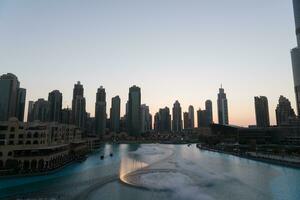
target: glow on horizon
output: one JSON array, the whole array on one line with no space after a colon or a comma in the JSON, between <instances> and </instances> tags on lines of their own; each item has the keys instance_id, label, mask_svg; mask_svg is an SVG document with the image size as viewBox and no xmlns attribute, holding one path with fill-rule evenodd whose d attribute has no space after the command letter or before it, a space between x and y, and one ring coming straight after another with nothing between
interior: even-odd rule
<instances>
[{"instance_id":1,"label":"glow on horizon","mask_svg":"<svg viewBox=\"0 0 300 200\"><path fill-rule=\"evenodd\" d=\"M74 82L80 80L84 86L87 103L87 111L94 115L95 96L98 87L103 84L107 93L107 113L109 110L112 96L120 95L122 114L124 114L129 87L135 84L142 88L142 103L149 105L152 116L161 108L167 106L171 109L175 100L179 100L183 111L187 111L189 105L193 105L196 111L200 106L203 110L205 99L213 100L214 121L217 122L217 109L216 102L218 89L222 83L228 98L230 124L243 125L255 124L254 103L254 96L268 96L271 123L275 125L275 108L280 95L287 96L295 109L295 102L290 54L290 49L296 46L292 2L279 0L230 0L222 2L218 0L159 0L95 1L70 0L34 1L5 0L0 2L0 74L10 72L17 75L23 87L27 88L27 101L47 97L50 90L59 89L63 94L63 104L70 107Z\"/></svg>"}]
</instances>

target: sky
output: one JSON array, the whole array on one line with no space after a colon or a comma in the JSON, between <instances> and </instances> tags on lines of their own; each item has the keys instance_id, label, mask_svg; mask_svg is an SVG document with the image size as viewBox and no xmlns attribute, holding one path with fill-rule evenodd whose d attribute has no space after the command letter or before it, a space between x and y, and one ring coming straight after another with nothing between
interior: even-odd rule
<instances>
[{"instance_id":1,"label":"sky","mask_svg":"<svg viewBox=\"0 0 300 200\"><path fill-rule=\"evenodd\" d=\"M268 97L271 123L276 124L275 109L280 95L287 96L295 110L295 104L290 49L296 46L296 40L292 4L291 0L136 0L0 0L0 74L11 72L18 76L22 87L27 89L27 101L47 98L50 91L57 89L63 93L63 107L71 106L73 88L76 81L81 81L85 89L84 94L87 101L87 110L93 117L95 110L95 101L97 88L104 85L107 95L107 111L109 111L112 96L120 95L122 115L124 113L129 87L136 84L142 89L142 103L148 104L153 115L161 108L167 106L172 109L175 100L179 100L183 111L187 111L190 104L196 109L204 109L205 99L213 100L214 121L217 122L217 94L221 83L227 94L230 124L245 126L255 123L254 96L264 95Z\"/></svg>"}]
</instances>

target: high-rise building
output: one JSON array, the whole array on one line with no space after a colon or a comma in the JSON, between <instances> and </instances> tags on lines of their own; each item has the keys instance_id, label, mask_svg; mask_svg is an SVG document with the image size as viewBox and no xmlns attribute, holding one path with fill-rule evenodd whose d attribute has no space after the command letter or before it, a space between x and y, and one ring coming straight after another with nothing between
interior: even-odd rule
<instances>
[{"instance_id":1,"label":"high-rise building","mask_svg":"<svg viewBox=\"0 0 300 200\"><path fill-rule=\"evenodd\" d=\"M141 107L141 133L145 133L150 131L151 129L151 123L152 119L150 118L152 118L149 111L149 106L145 105L147 104L142 104Z\"/></svg>"},{"instance_id":2,"label":"high-rise building","mask_svg":"<svg viewBox=\"0 0 300 200\"><path fill-rule=\"evenodd\" d=\"M283 96L280 96L278 106L277 104L276 113L276 118L277 124L278 126L283 125L288 125L290 120L295 118L296 116L294 111L291 106L291 104L289 100Z\"/></svg>"},{"instance_id":3,"label":"high-rise building","mask_svg":"<svg viewBox=\"0 0 300 200\"><path fill-rule=\"evenodd\" d=\"M205 105L206 114L207 124L209 125L213 123L213 116L212 101L210 100L206 100Z\"/></svg>"},{"instance_id":4,"label":"high-rise building","mask_svg":"<svg viewBox=\"0 0 300 200\"><path fill-rule=\"evenodd\" d=\"M181 132L182 130L182 111L179 101L178 103L177 99L173 105L173 113L172 130L174 132Z\"/></svg>"},{"instance_id":5,"label":"high-rise building","mask_svg":"<svg viewBox=\"0 0 300 200\"><path fill-rule=\"evenodd\" d=\"M119 96L116 96L112 98L111 104L110 115L111 131L116 132L116 133L120 131L120 113L121 101Z\"/></svg>"},{"instance_id":6,"label":"high-rise building","mask_svg":"<svg viewBox=\"0 0 300 200\"><path fill-rule=\"evenodd\" d=\"M224 88L223 90L222 85L220 89L219 88L218 101L217 99L218 103L218 118L219 124L226 125L229 123L228 116L228 104L226 96L226 93L224 93Z\"/></svg>"},{"instance_id":7,"label":"high-rise building","mask_svg":"<svg viewBox=\"0 0 300 200\"><path fill-rule=\"evenodd\" d=\"M26 89L22 88L18 88L17 98L16 113L16 117L17 117L19 121L24 121L24 115L26 100Z\"/></svg>"},{"instance_id":8,"label":"high-rise building","mask_svg":"<svg viewBox=\"0 0 300 200\"><path fill-rule=\"evenodd\" d=\"M194 108L191 104L188 109L188 119L189 125L188 123L188 128L193 129L194 127Z\"/></svg>"},{"instance_id":9,"label":"high-rise building","mask_svg":"<svg viewBox=\"0 0 300 200\"><path fill-rule=\"evenodd\" d=\"M85 125L86 111L86 101L83 95L84 95L84 91L83 86L78 80L77 84L74 85L73 93L72 106L72 123L76 125L78 127L82 129L84 129Z\"/></svg>"},{"instance_id":10,"label":"high-rise building","mask_svg":"<svg viewBox=\"0 0 300 200\"><path fill-rule=\"evenodd\" d=\"M96 95L95 114L95 121L96 135L100 136L99 137L104 135L105 134L106 126L107 115L106 112L106 94L105 90L102 85L98 90Z\"/></svg>"},{"instance_id":11,"label":"high-rise building","mask_svg":"<svg viewBox=\"0 0 300 200\"><path fill-rule=\"evenodd\" d=\"M129 135L136 136L140 134L141 128L141 89L138 87L134 85L129 89L128 108L128 131Z\"/></svg>"},{"instance_id":12,"label":"high-rise building","mask_svg":"<svg viewBox=\"0 0 300 200\"><path fill-rule=\"evenodd\" d=\"M183 115L184 129L189 129L190 127L189 117L189 113L188 112L184 112Z\"/></svg>"},{"instance_id":13,"label":"high-rise building","mask_svg":"<svg viewBox=\"0 0 300 200\"><path fill-rule=\"evenodd\" d=\"M158 132L171 132L171 120L170 109L167 107L163 108L161 108L157 114L156 112L155 119L155 124L154 122L155 130Z\"/></svg>"},{"instance_id":14,"label":"high-rise building","mask_svg":"<svg viewBox=\"0 0 300 200\"><path fill-rule=\"evenodd\" d=\"M48 100L50 108L49 109L49 121L52 122L61 122L61 118L62 104L62 93L60 91L56 90L50 92L48 96Z\"/></svg>"},{"instance_id":15,"label":"high-rise building","mask_svg":"<svg viewBox=\"0 0 300 200\"><path fill-rule=\"evenodd\" d=\"M20 83L17 77L13 74L9 73L1 76L0 77L0 121L6 121L11 117L16 117L21 121L23 121L24 117L25 102L26 94L26 90L22 88L20 88Z\"/></svg>"},{"instance_id":16,"label":"high-rise building","mask_svg":"<svg viewBox=\"0 0 300 200\"><path fill-rule=\"evenodd\" d=\"M209 126L207 119L207 112L208 111L204 110L199 109L197 112L198 128L205 127Z\"/></svg>"},{"instance_id":17,"label":"high-rise building","mask_svg":"<svg viewBox=\"0 0 300 200\"><path fill-rule=\"evenodd\" d=\"M28 107L27 122L33 122L34 120L34 101L29 101Z\"/></svg>"},{"instance_id":18,"label":"high-rise building","mask_svg":"<svg viewBox=\"0 0 300 200\"><path fill-rule=\"evenodd\" d=\"M256 121L257 127L266 127L270 126L269 114L268 101L267 97L263 96L259 96L261 97L254 97L255 105Z\"/></svg>"},{"instance_id":19,"label":"high-rise building","mask_svg":"<svg viewBox=\"0 0 300 200\"><path fill-rule=\"evenodd\" d=\"M33 109L33 121L37 121L36 120L43 122L48 122L49 120L49 111L50 105L49 107L49 102L43 99L43 98L39 98L34 104Z\"/></svg>"},{"instance_id":20,"label":"high-rise building","mask_svg":"<svg viewBox=\"0 0 300 200\"><path fill-rule=\"evenodd\" d=\"M297 42L297 47L291 50L292 63L294 80L294 86L296 97L296 103L298 115L300 115L300 1L298 0L293 0L294 13L296 30Z\"/></svg>"}]
</instances>

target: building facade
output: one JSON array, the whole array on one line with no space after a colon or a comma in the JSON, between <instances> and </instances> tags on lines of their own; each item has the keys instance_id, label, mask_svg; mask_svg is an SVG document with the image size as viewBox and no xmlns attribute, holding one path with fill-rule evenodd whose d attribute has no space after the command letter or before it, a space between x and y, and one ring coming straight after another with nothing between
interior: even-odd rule
<instances>
[{"instance_id":1,"label":"building facade","mask_svg":"<svg viewBox=\"0 0 300 200\"><path fill-rule=\"evenodd\" d=\"M55 91L50 92L48 96L49 108L49 121L52 122L61 122L62 103L62 94L60 91L56 90L53 90Z\"/></svg>"},{"instance_id":2,"label":"building facade","mask_svg":"<svg viewBox=\"0 0 300 200\"><path fill-rule=\"evenodd\" d=\"M95 121L96 135L100 137L101 137L105 134L106 128L107 113L106 112L106 94L105 90L102 85L98 90L96 95L95 112Z\"/></svg>"},{"instance_id":3,"label":"building facade","mask_svg":"<svg viewBox=\"0 0 300 200\"><path fill-rule=\"evenodd\" d=\"M226 93L225 93L223 88L221 87L219 90L217 104L218 102L218 120L219 124L223 125L227 125L229 123L228 110L228 101L227 103Z\"/></svg>"},{"instance_id":4,"label":"building facade","mask_svg":"<svg viewBox=\"0 0 300 200\"><path fill-rule=\"evenodd\" d=\"M257 127L269 127L270 125L269 112L268 101L267 97L263 96L259 96L261 97L254 97L255 106L256 122Z\"/></svg>"},{"instance_id":5,"label":"building facade","mask_svg":"<svg viewBox=\"0 0 300 200\"><path fill-rule=\"evenodd\" d=\"M141 130L141 89L138 87L134 85L129 89L128 108L127 118L128 124L128 131L129 135L133 136L137 136L140 134Z\"/></svg>"},{"instance_id":6,"label":"building facade","mask_svg":"<svg viewBox=\"0 0 300 200\"><path fill-rule=\"evenodd\" d=\"M276 111L276 117L277 125L280 126L285 125L289 125L290 120L294 119L296 116L294 111L291 106L291 104L289 100L283 96L280 96L278 106L277 104Z\"/></svg>"},{"instance_id":7,"label":"building facade","mask_svg":"<svg viewBox=\"0 0 300 200\"><path fill-rule=\"evenodd\" d=\"M120 114L121 104L121 100L119 96L116 96L112 98L111 104L110 115L111 131L114 132L120 132Z\"/></svg>"},{"instance_id":8,"label":"building facade","mask_svg":"<svg viewBox=\"0 0 300 200\"><path fill-rule=\"evenodd\" d=\"M173 112L172 129L173 132L177 133L182 131L182 111L180 103L178 101L175 101L174 105L173 103Z\"/></svg>"}]
</instances>

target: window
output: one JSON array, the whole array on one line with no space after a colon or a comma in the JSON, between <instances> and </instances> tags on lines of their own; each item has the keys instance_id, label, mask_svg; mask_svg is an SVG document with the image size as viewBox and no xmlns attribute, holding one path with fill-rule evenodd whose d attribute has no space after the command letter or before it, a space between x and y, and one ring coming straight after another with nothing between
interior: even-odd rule
<instances>
[{"instance_id":1,"label":"window","mask_svg":"<svg viewBox=\"0 0 300 200\"><path fill-rule=\"evenodd\" d=\"M26 145L30 145L31 143L32 142L28 140L27 142L26 140Z\"/></svg>"},{"instance_id":2,"label":"window","mask_svg":"<svg viewBox=\"0 0 300 200\"><path fill-rule=\"evenodd\" d=\"M4 156L3 155L2 151L1 153L0 151L0 157Z\"/></svg>"},{"instance_id":3,"label":"window","mask_svg":"<svg viewBox=\"0 0 300 200\"><path fill-rule=\"evenodd\" d=\"M11 139L12 139L16 136L14 134L10 134L9 137Z\"/></svg>"},{"instance_id":4,"label":"window","mask_svg":"<svg viewBox=\"0 0 300 200\"><path fill-rule=\"evenodd\" d=\"M27 137L27 138L31 138L32 136L30 132L28 132Z\"/></svg>"},{"instance_id":5,"label":"window","mask_svg":"<svg viewBox=\"0 0 300 200\"><path fill-rule=\"evenodd\" d=\"M14 145L14 141L9 141L9 145Z\"/></svg>"},{"instance_id":6,"label":"window","mask_svg":"<svg viewBox=\"0 0 300 200\"><path fill-rule=\"evenodd\" d=\"M36 140L32 143L34 144L38 144L38 141Z\"/></svg>"},{"instance_id":7,"label":"window","mask_svg":"<svg viewBox=\"0 0 300 200\"><path fill-rule=\"evenodd\" d=\"M0 131L8 130L8 126L0 126Z\"/></svg>"},{"instance_id":8,"label":"window","mask_svg":"<svg viewBox=\"0 0 300 200\"><path fill-rule=\"evenodd\" d=\"M15 127L11 127L10 130L10 132L15 132Z\"/></svg>"},{"instance_id":9,"label":"window","mask_svg":"<svg viewBox=\"0 0 300 200\"><path fill-rule=\"evenodd\" d=\"M19 138L23 138L24 136L25 135L21 134L20 133Z\"/></svg>"},{"instance_id":10,"label":"window","mask_svg":"<svg viewBox=\"0 0 300 200\"><path fill-rule=\"evenodd\" d=\"M5 134L0 134L0 139L5 139Z\"/></svg>"},{"instance_id":11,"label":"window","mask_svg":"<svg viewBox=\"0 0 300 200\"><path fill-rule=\"evenodd\" d=\"M12 156L12 152L10 152L12 151L8 152L8 156Z\"/></svg>"},{"instance_id":12,"label":"window","mask_svg":"<svg viewBox=\"0 0 300 200\"><path fill-rule=\"evenodd\" d=\"M18 145L23 145L23 141L21 139L19 142L18 140Z\"/></svg>"}]
</instances>

